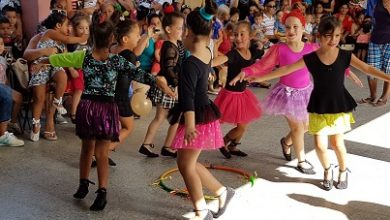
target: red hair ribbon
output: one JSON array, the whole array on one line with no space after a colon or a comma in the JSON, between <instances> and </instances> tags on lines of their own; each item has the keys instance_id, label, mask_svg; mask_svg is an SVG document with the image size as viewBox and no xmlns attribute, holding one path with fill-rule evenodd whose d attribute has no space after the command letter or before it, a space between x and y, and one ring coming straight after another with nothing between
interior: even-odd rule
<instances>
[{"instance_id":1,"label":"red hair ribbon","mask_svg":"<svg viewBox=\"0 0 390 220\"><path fill-rule=\"evenodd\" d=\"M288 17L295 17L300 20L301 23L304 27L306 23L306 22L305 18L301 11L297 9L292 10L290 13L284 14L284 15L282 19L282 22L284 25Z\"/></svg>"},{"instance_id":2,"label":"red hair ribbon","mask_svg":"<svg viewBox=\"0 0 390 220\"><path fill-rule=\"evenodd\" d=\"M164 14L169 14L174 12L175 10L175 8L171 5L170 5L164 8Z\"/></svg>"}]
</instances>

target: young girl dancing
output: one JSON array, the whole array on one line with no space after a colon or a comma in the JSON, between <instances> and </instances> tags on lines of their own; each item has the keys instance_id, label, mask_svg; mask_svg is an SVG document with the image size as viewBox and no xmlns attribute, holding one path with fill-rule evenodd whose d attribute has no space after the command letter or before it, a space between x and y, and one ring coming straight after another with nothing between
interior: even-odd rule
<instances>
[{"instance_id":1,"label":"young girl dancing","mask_svg":"<svg viewBox=\"0 0 390 220\"><path fill-rule=\"evenodd\" d=\"M219 122L220 112L213 102L207 97L208 77L210 72L212 56L211 51L208 47L210 39L210 34L212 26L212 18L216 11L217 6L215 2L211 0L207 0L205 8L191 12L187 17L186 22L188 29L188 34L184 41L185 45L190 51L192 55L187 58L183 63L182 70L179 75L179 104L170 111L170 123L179 123L172 147L178 150L177 161L178 167L188 190L190 198L192 202L197 219L211 219L216 218L223 214L234 195L235 191L231 188L223 186L203 165L197 162L199 156L202 150L211 150L220 148L223 144L223 140ZM213 214L207 207L202 190L204 185L219 198L219 211Z\"/></svg>"},{"instance_id":2,"label":"young girl dancing","mask_svg":"<svg viewBox=\"0 0 390 220\"><path fill-rule=\"evenodd\" d=\"M215 104L219 107L222 115L220 121L229 123L236 124L236 127L230 130L224 137L224 147L220 148L221 153L227 158L231 158L231 154L244 157L248 155L235 147L240 144L240 141L244 134L249 123L254 120L260 118L261 112L256 96L248 89L246 89L247 85L247 81L237 83L233 86L227 84L219 93L215 100ZM227 83L240 73L242 68L247 67L255 63L255 62L249 49L250 45L250 41L251 27L249 22L245 21L239 21L236 26L234 31L235 39L235 49L227 53L228 65Z\"/></svg>"},{"instance_id":3,"label":"young girl dancing","mask_svg":"<svg viewBox=\"0 0 390 220\"><path fill-rule=\"evenodd\" d=\"M32 74L29 84L30 87L33 87L33 104L32 113L33 117L32 122L33 128L31 129L30 138L33 141L38 141L40 136L40 118L45 100L46 90L46 84L52 79L55 83L55 92L52 104L48 107L46 117L46 128L43 137L48 140L57 140L57 137L54 126L54 114L56 110L61 114L65 114L66 110L62 105L62 99L67 83L67 77L63 68L58 68L50 66L45 66ZM76 37L68 36L68 21L66 14L58 11L53 11L42 23L48 30L43 33L40 40L37 45L37 48L56 48L59 53L65 52L66 48L65 44L83 43L88 39L87 35L80 37ZM42 59L46 59L46 57L42 57L33 62L38 64Z\"/></svg>"},{"instance_id":4,"label":"young girl dancing","mask_svg":"<svg viewBox=\"0 0 390 220\"><path fill-rule=\"evenodd\" d=\"M118 108L114 99L116 83L118 75L128 74L128 81L133 80L151 83L155 82L155 78L151 75L137 68L131 63L124 58L118 55L110 54L109 49L113 39L114 26L110 21L105 20L104 16L94 13L91 28L93 46L92 52L78 51L71 53L54 55L49 57L50 63L55 66L83 68L85 82L85 86L76 115L76 135L82 139L82 146L80 158L80 185L74 197L82 200L87 194L90 180L88 180L91 167L92 156L95 155L97 163L97 169L99 185L96 198L90 209L95 211L104 209L107 202L106 198L108 182L108 157L109 147L112 141L119 141L119 117Z\"/></svg>"},{"instance_id":5,"label":"young girl dancing","mask_svg":"<svg viewBox=\"0 0 390 220\"><path fill-rule=\"evenodd\" d=\"M291 161L291 148L293 145L298 161L297 169L303 173L308 174L315 174L313 167L306 159L304 148L304 134L307 130L308 116L306 109L310 94L313 88L307 68L302 68L287 76L281 77L279 81L268 93L262 104L264 112L271 115L283 115L286 119L290 130L288 134L280 140L283 154L287 161ZM302 38L305 24L305 19L301 12L297 10L293 11L285 15L282 20L285 25L286 31L286 43L280 43L273 45L260 61L246 68L242 68L242 73L233 80L234 82L241 78L242 80L246 76L252 76L263 75L272 71L277 65L284 66L295 62L305 55L319 48L313 44L302 42Z\"/></svg>"},{"instance_id":6,"label":"young girl dancing","mask_svg":"<svg viewBox=\"0 0 390 220\"><path fill-rule=\"evenodd\" d=\"M162 23L163 29L167 36L167 40L163 44L161 50L160 64L161 68L159 75L165 77L170 88L171 86L172 91L176 91L178 84L178 74L180 70L180 67L185 55L181 40L183 31L184 19L182 15L175 12L164 15ZM157 107L156 114L149 126L142 145L139 149L139 152L150 157L158 157L158 155L152 151L154 147L153 141L158 129L167 117L169 109L173 108L177 102L177 97L166 94L156 87L151 89L152 98ZM164 156L169 156L176 157L176 152L170 148L177 126L178 125L171 125L168 130L166 139L164 145L161 150L161 154Z\"/></svg>"},{"instance_id":7,"label":"young girl dancing","mask_svg":"<svg viewBox=\"0 0 390 220\"><path fill-rule=\"evenodd\" d=\"M130 81L127 75L118 75L115 95L115 99L118 106L121 126L119 137L119 142L113 142L110 146L110 150L112 151L129 136L133 129L134 114L130 106L130 99L128 93L130 85ZM137 44L140 38L140 31L139 27L137 23L128 19L119 22L116 26L115 37L118 44L110 48L112 53L117 53L135 65L137 64L137 57L133 51ZM146 81L141 81L141 83L149 84L150 85L154 85L153 80L148 80Z\"/></svg>"},{"instance_id":8,"label":"young girl dancing","mask_svg":"<svg viewBox=\"0 0 390 220\"><path fill-rule=\"evenodd\" d=\"M346 89L344 85L345 70L351 65L362 71L376 77L386 81L390 81L390 76L360 60L349 51L345 51L338 48L341 36L341 23L334 17L328 16L321 19L319 26L320 42L320 48L315 52L306 55L295 63L287 66L282 67L271 73L261 77L255 78L255 81L269 80L278 77L287 75L306 66L309 70L314 80L314 88L311 94L307 109L309 113L309 132L314 135L315 146L317 155L324 169L323 189L327 190L331 190L333 186L333 170L330 163L327 150L328 146L328 138L337 157L339 169L338 182L336 188L345 190L348 186L348 171L346 160L346 150L343 134L351 129L351 123L354 123L352 112L357 106L356 102Z\"/></svg>"}]
</instances>

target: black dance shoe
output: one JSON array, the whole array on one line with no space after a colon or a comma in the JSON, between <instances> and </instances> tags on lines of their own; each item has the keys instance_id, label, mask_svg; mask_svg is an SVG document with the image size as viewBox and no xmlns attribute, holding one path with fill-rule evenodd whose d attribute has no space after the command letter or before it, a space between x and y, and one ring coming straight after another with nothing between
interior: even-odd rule
<instances>
[{"instance_id":1,"label":"black dance shoe","mask_svg":"<svg viewBox=\"0 0 390 220\"><path fill-rule=\"evenodd\" d=\"M88 191L89 184L91 184L95 185L95 183L87 179L80 179L80 181L79 186L77 192L72 196L77 199L81 199L86 198L84 197L88 194L89 190Z\"/></svg>"},{"instance_id":2,"label":"black dance shoe","mask_svg":"<svg viewBox=\"0 0 390 220\"><path fill-rule=\"evenodd\" d=\"M90 208L90 210L95 211L99 211L104 209L107 203L106 197L107 195L107 190L105 188L101 188L96 191L97 195L97 196L94 202Z\"/></svg>"}]
</instances>

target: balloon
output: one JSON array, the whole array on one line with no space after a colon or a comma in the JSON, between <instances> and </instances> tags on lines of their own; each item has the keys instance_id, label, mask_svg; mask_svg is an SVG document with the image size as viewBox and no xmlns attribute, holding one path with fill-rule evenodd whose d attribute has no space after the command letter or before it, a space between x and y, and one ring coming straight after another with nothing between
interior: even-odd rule
<instances>
[{"instance_id":1,"label":"balloon","mask_svg":"<svg viewBox=\"0 0 390 220\"><path fill-rule=\"evenodd\" d=\"M140 116L145 116L149 114L152 109L152 103L150 99L148 99L146 95L142 93L134 93L131 99L131 107L134 113Z\"/></svg>"}]
</instances>

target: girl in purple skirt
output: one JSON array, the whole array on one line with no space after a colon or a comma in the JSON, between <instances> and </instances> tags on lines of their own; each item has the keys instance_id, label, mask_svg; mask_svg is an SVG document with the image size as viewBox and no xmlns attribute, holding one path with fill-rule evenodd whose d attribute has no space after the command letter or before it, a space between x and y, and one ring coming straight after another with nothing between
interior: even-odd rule
<instances>
[{"instance_id":1,"label":"girl in purple skirt","mask_svg":"<svg viewBox=\"0 0 390 220\"><path fill-rule=\"evenodd\" d=\"M128 80L135 80L140 82L154 85L156 81L154 76L139 69L120 55L110 54L109 48L114 38L114 26L110 21L106 21L104 16L96 13L93 15L91 28L93 47L92 52L80 51L72 53L54 55L49 57L50 65L57 66L82 68L84 73L85 87L76 114L76 135L82 139L82 146L80 158L80 185L74 197L78 199L83 199L87 194L90 181L89 176L93 154L96 158L99 187L96 198L90 209L96 211L104 209L107 202L106 198L108 181L108 157L109 147L112 141L119 142L119 114L117 105L114 98L118 75L127 74Z\"/></svg>"},{"instance_id":2,"label":"girl in purple skirt","mask_svg":"<svg viewBox=\"0 0 390 220\"><path fill-rule=\"evenodd\" d=\"M265 99L263 100L262 105L264 112L271 115L281 115L285 117L290 128L290 132L284 137L280 141L283 153L286 160L291 161L291 148L293 145L298 161L297 169L303 173L310 174L315 174L313 167L306 159L304 148L304 134L307 130L308 114L306 110L310 95L313 88L307 68L303 68L287 76L281 77L279 82L271 89ZM242 73L235 79L245 76L254 76L263 75L269 72L277 66L284 66L293 63L301 58L305 55L319 48L311 43L305 43L301 41L304 30L305 22L304 16L298 11L295 10L284 16L283 21L286 27L286 34L287 42L276 44L270 48L266 55L258 62L246 68L242 68Z\"/></svg>"},{"instance_id":3,"label":"girl in purple skirt","mask_svg":"<svg viewBox=\"0 0 390 220\"><path fill-rule=\"evenodd\" d=\"M170 112L169 118L171 123L179 123L178 129L173 141L172 148L177 149L177 162L179 170L184 180L197 217L197 219L211 219L216 218L223 214L235 193L233 189L222 185L203 165L197 162L199 156L202 150L212 150L220 148L223 144L223 140L219 122L220 112L213 102L209 99L207 94L208 88L208 78L211 67L211 52L208 46L210 41L210 37L213 15L216 11L216 3L212 0L207 0L205 8L191 12L187 17L188 36L184 39L184 44L191 54L182 64L182 70L179 75L179 80L178 105L173 108ZM218 212L214 213L208 210L206 202L203 195L202 186L207 187L219 200L219 207Z\"/></svg>"}]
</instances>

